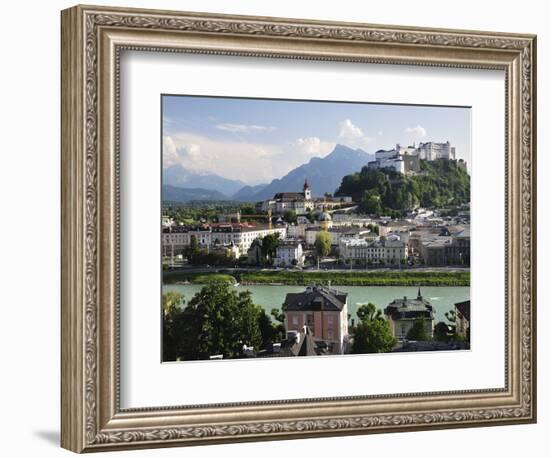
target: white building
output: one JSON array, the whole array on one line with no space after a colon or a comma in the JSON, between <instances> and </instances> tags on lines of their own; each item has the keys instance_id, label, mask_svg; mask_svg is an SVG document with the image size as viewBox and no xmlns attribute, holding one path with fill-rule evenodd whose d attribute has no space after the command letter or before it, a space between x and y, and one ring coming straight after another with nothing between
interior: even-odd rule
<instances>
[{"instance_id":1,"label":"white building","mask_svg":"<svg viewBox=\"0 0 550 458\"><path fill-rule=\"evenodd\" d=\"M303 192L282 192L275 194L273 198L259 203L259 210L266 212L270 210L276 214L282 214L286 211L293 211L298 215L303 215L311 211L315 208L315 203L312 196L310 187L306 178L303 188Z\"/></svg>"},{"instance_id":2,"label":"white building","mask_svg":"<svg viewBox=\"0 0 550 458\"><path fill-rule=\"evenodd\" d=\"M306 178L303 187L303 192L281 192L277 193L270 199L256 203L256 207L260 211L266 212L271 211L275 214L283 214L287 211L293 211L300 216L315 210L321 210L337 208L344 206L348 206L353 203L351 197L346 196L319 198L313 198L310 186Z\"/></svg>"},{"instance_id":3,"label":"white building","mask_svg":"<svg viewBox=\"0 0 550 458\"><path fill-rule=\"evenodd\" d=\"M276 256L274 259L274 266L278 267L303 266L305 259L301 243L281 243L276 249Z\"/></svg>"},{"instance_id":4,"label":"white building","mask_svg":"<svg viewBox=\"0 0 550 458\"><path fill-rule=\"evenodd\" d=\"M375 153L375 161L369 162L368 167L378 169L392 169L399 173L416 172L420 172L419 159L431 161L442 158L452 160L456 160L456 156L455 147L452 147L449 141L442 143L432 142L420 143L418 147L414 145L404 147L398 144L392 150L380 150Z\"/></svg>"},{"instance_id":5,"label":"white building","mask_svg":"<svg viewBox=\"0 0 550 458\"><path fill-rule=\"evenodd\" d=\"M414 153L418 155L420 159L423 159L431 161L442 158L451 160L455 160L456 156L455 147L452 147L449 141L444 143L428 142L419 144Z\"/></svg>"},{"instance_id":6,"label":"white building","mask_svg":"<svg viewBox=\"0 0 550 458\"><path fill-rule=\"evenodd\" d=\"M292 224L287 227L287 237L297 239L305 239L307 225L305 224Z\"/></svg>"},{"instance_id":7,"label":"white building","mask_svg":"<svg viewBox=\"0 0 550 458\"><path fill-rule=\"evenodd\" d=\"M401 241L399 237L391 236L384 240L380 240L372 242L359 238L341 238L339 245L339 250L340 256L345 263L368 264L375 264L398 265L408 256L408 247L406 243Z\"/></svg>"},{"instance_id":8,"label":"white building","mask_svg":"<svg viewBox=\"0 0 550 458\"><path fill-rule=\"evenodd\" d=\"M332 246L338 246L342 238L348 238L367 237L365 238L375 237L375 234L372 234L369 229L365 228L343 226L337 227L333 227L326 229L320 226L306 228L305 235L306 244L310 246L315 244L316 238L321 231L326 230L329 235Z\"/></svg>"},{"instance_id":9,"label":"white building","mask_svg":"<svg viewBox=\"0 0 550 458\"><path fill-rule=\"evenodd\" d=\"M233 245L238 248L240 253L246 253L256 238L262 238L270 234L278 233L282 241L287 235L287 226L250 225L242 223L227 224L215 224L198 228L190 228L177 226L170 228L165 228L162 233L162 250L163 256L171 256L182 253L186 247L190 245L192 236L196 238L198 245L202 248L209 249L214 245Z\"/></svg>"}]
</instances>

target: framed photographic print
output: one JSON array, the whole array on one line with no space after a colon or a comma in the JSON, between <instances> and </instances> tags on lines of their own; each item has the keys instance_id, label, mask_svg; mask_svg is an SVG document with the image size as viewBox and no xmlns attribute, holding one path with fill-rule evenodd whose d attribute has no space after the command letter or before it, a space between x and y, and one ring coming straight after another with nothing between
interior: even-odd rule
<instances>
[{"instance_id":1,"label":"framed photographic print","mask_svg":"<svg viewBox=\"0 0 550 458\"><path fill-rule=\"evenodd\" d=\"M536 38L528 35L82 6L62 11L62 447L79 452L534 422L536 418L535 292Z\"/></svg>"}]
</instances>

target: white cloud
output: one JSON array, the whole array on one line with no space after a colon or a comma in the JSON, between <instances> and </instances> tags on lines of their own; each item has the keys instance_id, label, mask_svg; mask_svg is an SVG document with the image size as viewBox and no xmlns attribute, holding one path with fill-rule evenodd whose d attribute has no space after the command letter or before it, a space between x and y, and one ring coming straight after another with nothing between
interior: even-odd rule
<instances>
[{"instance_id":1,"label":"white cloud","mask_svg":"<svg viewBox=\"0 0 550 458\"><path fill-rule=\"evenodd\" d=\"M307 137L303 138L299 138L289 146L293 149L297 149L301 154L301 156L308 156L308 160L314 157L323 157L330 153L334 149L335 143L323 141L317 137Z\"/></svg>"},{"instance_id":2,"label":"white cloud","mask_svg":"<svg viewBox=\"0 0 550 458\"><path fill-rule=\"evenodd\" d=\"M426 129L420 125L418 125L414 127L410 127L406 128L404 132L409 135L416 138L422 138L426 137L427 133Z\"/></svg>"},{"instance_id":3,"label":"white cloud","mask_svg":"<svg viewBox=\"0 0 550 458\"><path fill-rule=\"evenodd\" d=\"M173 139L169 136L164 136L163 139L163 167L166 168L173 165L179 163L178 158L177 147Z\"/></svg>"},{"instance_id":4,"label":"white cloud","mask_svg":"<svg viewBox=\"0 0 550 458\"><path fill-rule=\"evenodd\" d=\"M233 133L244 133L263 132L272 131L276 129L275 127L271 126L266 126L247 124L240 124L223 123L215 125L218 130L227 131Z\"/></svg>"},{"instance_id":5,"label":"white cloud","mask_svg":"<svg viewBox=\"0 0 550 458\"><path fill-rule=\"evenodd\" d=\"M338 133L338 137L341 142L347 146L354 148L365 148L371 143L372 139L364 134L363 130L359 127L353 124L353 123L349 118L339 123Z\"/></svg>"},{"instance_id":6,"label":"white cloud","mask_svg":"<svg viewBox=\"0 0 550 458\"><path fill-rule=\"evenodd\" d=\"M339 130L338 137L345 140L350 140L360 138L364 136L362 129L354 125L351 120L348 119L343 121L339 125Z\"/></svg>"},{"instance_id":7,"label":"white cloud","mask_svg":"<svg viewBox=\"0 0 550 458\"><path fill-rule=\"evenodd\" d=\"M317 137L300 138L292 142L281 144L265 144L237 141L228 141L209 138L186 132L180 132L163 138L163 168L178 164L186 169L195 173L213 173L227 178L241 180L248 184L256 184L262 182L269 182L275 178L279 178L298 166L309 161L312 157L324 157L334 149L335 143L323 141Z\"/></svg>"}]
</instances>

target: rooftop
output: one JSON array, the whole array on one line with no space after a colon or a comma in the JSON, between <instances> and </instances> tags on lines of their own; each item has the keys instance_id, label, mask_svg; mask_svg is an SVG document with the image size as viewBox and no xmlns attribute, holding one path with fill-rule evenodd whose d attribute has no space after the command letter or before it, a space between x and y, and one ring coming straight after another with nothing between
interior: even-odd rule
<instances>
[{"instance_id":1,"label":"rooftop","mask_svg":"<svg viewBox=\"0 0 550 458\"><path fill-rule=\"evenodd\" d=\"M298 293L288 293L282 307L283 311L341 311L346 304L348 294L336 290L318 286L308 286L304 292Z\"/></svg>"},{"instance_id":2,"label":"rooftop","mask_svg":"<svg viewBox=\"0 0 550 458\"><path fill-rule=\"evenodd\" d=\"M469 300L457 303L454 304L459 313L467 320L470 321L470 300Z\"/></svg>"},{"instance_id":3,"label":"rooftop","mask_svg":"<svg viewBox=\"0 0 550 458\"><path fill-rule=\"evenodd\" d=\"M433 319L433 308L431 304L428 300L424 299L419 288L417 297L413 299L410 299L406 297L395 299L384 309L384 314L391 317L393 320L402 319L417 319L422 318Z\"/></svg>"}]
</instances>

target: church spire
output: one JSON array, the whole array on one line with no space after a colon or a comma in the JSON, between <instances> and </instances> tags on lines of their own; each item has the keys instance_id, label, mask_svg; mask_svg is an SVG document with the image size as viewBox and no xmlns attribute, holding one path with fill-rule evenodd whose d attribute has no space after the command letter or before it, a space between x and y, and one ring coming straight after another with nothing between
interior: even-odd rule
<instances>
[{"instance_id":1,"label":"church spire","mask_svg":"<svg viewBox=\"0 0 550 458\"><path fill-rule=\"evenodd\" d=\"M420 287L419 286L418 291L417 299L420 300L422 299L422 296Z\"/></svg>"},{"instance_id":2,"label":"church spire","mask_svg":"<svg viewBox=\"0 0 550 458\"><path fill-rule=\"evenodd\" d=\"M305 199L309 201L312 198L311 191L307 178L305 178L303 189L303 194Z\"/></svg>"}]
</instances>

